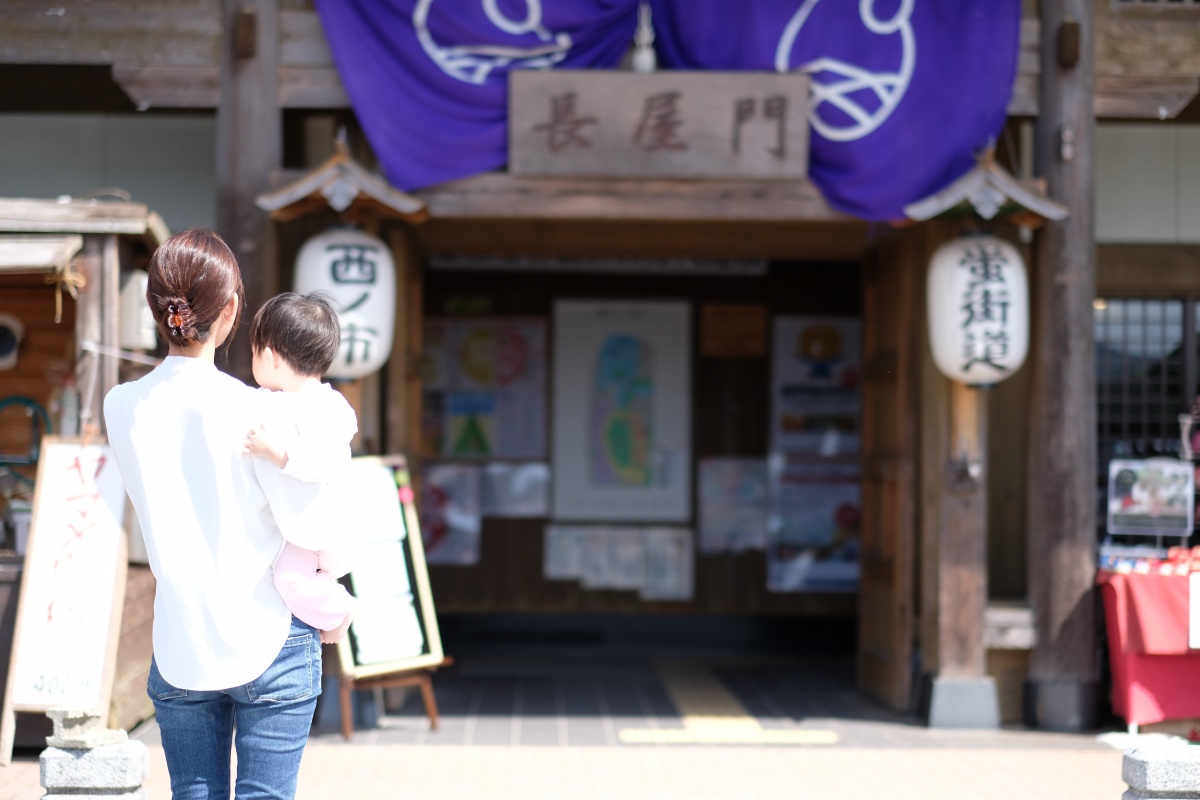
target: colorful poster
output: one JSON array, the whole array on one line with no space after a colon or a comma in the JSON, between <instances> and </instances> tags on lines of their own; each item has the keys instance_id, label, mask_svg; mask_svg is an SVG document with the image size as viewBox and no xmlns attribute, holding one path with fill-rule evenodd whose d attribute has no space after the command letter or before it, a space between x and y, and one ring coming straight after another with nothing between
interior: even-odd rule
<instances>
[{"instance_id":1,"label":"colorful poster","mask_svg":"<svg viewBox=\"0 0 1200 800\"><path fill-rule=\"evenodd\" d=\"M853 455L859 452L859 426L861 370L861 331L858 319L824 317L778 317L774 322L771 428L771 452L827 456Z\"/></svg>"},{"instance_id":2,"label":"colorful poster","mask_svg":"<svg viewBox=\"0 0 1200 800\"><path fill-rule=\"evenodd\" d=\"M1109 484L1107 510L1107 531L1111 534L1131 534L1187 537L1191 535L1194 523L1194 469L1192 463L1168 458L1141 459L1117 459L1109 461Z\"/></svg>"},{"instance_id":3,"label":"colorful poster","mask_svg":"<svg viewBox=\"0 0 1200 800\"><path fill-rule=\"evenodd\" d=\"M504 517L529 517L536 518L548 516L549 503L548 497L550 474L549 465L542 463L510 464L492 463L483 467L482 502L482 512L484 516Z\"/></svg>"},{"instance_id":4,"label":"colorful poster","mask_svg":"<svg viewBox=\"0 0 1200 800\"><path fill-rule=\"evenodd\" d=\"M663 601L690 601L694 594L694 548L692 531L684 528L658 527L644 529L643 540L645 563L644 581L640 591L640 599Z\"/></svg>"},{"instance_id":5,"label":"colorful poster","mask_svg":"<svg viewBox=\"0 0 1200 800\"><path fill-rule=\"evenodd\" d=\"M738 552L766 547L767 525L767 467L765 459L727 458L702 459L698 466L699 518L699 548L702 553Z\"/></svg>"},{"instance_id":6,"label":"colorful poster","mask_svg":"<svg viewBox=\"0 0 1200 800\"><path fill-rule=\"evenodd\" d=\"M424 329L422 436L425 452L451 458L544 458L546 454L546 322L539 320L483 318L475 319L429 319Z\"/></svg>"},{"instance_id":7,"label":"colorful poster","mask_svg":"<svg viewBox=\"0 0 1200 800\"><path fill-rule=\"evenodd\" d=\"M427 563L468 565L478 563L480 558L481 521L481 483L480 468L472 465L450 464L433 464L424 469L420 489L418 509L425 553Z\"/></svg>"},{"instance_id":8,"label":"colorful poster","mask_svg":"<svg viewBox=\"0 0 1200 800\"><path fill-rule=\"evenodd\" d=\"M690 309L685 303L631 303L562 301L555 305L554 441L552 510L555 520L682 521L690 517Z\"/></svg>"},{"instance_id":9,"label":"colorful poster","mask_svg":"<svg viewBox=\"0 0 1200 800\"><path fill-rule=\"evenodd\" d=\"M771 591L855 591L858 587L861 510L861 478L857 464L802 461L773 455L769 461L768 562L767 588Z\"/></svg>"}]
</instances>

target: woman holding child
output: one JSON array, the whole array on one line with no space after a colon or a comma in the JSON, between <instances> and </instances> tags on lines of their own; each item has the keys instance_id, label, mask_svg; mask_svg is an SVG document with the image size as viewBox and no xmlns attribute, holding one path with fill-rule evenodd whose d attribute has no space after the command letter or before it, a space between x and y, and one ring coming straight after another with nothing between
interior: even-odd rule
<instances>
[{"instance_id":1,"label":"woman holding child","mask_svg":"<svg viewBox=\"0 0 1200 800\"><path fill-rule=\"evenodd\" d=\"M232 337L245 298L237 261L227 245L212 231L192 229L168 238L151 258L147 296L161 338L170 345L163 363L140 380L116 386L105 399L104 410L111 449L137 514L156 581L154 652L147 690L154 702L174 798L229 798L232 747L237 750L237 798L292 798L321 683L321 639L319 630L293 616L274 583L272 566L283 549L285 535L275 517L295 504L296 490L269 460L244 454L247 432L273 413L269 393L255 390L215 368L215 351ZM317 549L324 545L310 533L303 546Z\"/></svg>"}]
</instances>

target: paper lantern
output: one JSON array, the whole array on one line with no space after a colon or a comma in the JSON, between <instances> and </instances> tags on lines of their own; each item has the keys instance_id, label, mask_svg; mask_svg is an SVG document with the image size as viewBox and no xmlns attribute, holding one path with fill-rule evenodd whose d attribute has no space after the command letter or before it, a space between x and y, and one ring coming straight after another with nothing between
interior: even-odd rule
<instances>
[{"instance_id":1,"label":"paper lantern","mask_svg":"<svg viewBox=\"0 0 1200 800\"><path fill-rule=\"evenodd\" d=\"M377 371L389 358L394 333L396 280L394 262L389 249L382 241L355 228L338 227L313 237L302 248L297 259L294 283L295 291L302 294L315 291L325 292L332 297L341 324L341 347L326 375L332 378L352 379L363 377Z\"/></svg>"},{"instance_id":2,"label":"paper lantern","mask_svg":"<svg viewBox=\"0 0 1200 800\"><path fill-rule=\"evenodd\" d=\"M957 239L941 246L933 255L928 272L927 299L930 346L934 360L940 371L953 380L974 386L989 386L1009 377L1023 364L1028 350L1029 330L1028 284L1025 263L1016 248L1007 242L992 236L972 236Z\"/></svg>"}]
</instances>

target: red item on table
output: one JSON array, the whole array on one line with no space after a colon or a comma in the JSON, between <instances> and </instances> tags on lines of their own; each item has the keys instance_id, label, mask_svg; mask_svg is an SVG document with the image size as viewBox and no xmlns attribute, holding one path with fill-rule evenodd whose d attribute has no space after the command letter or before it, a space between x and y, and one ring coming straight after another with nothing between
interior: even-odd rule
<instances>
[{"instance_id":1,"label":"red item on table","mask_svg":"<svg viewBox=\"0 0 1200 800\"><path fill-rule=\"evenodd\" d=\"M1141 725L1164 720L1200 718L1200 652L1188 648L1189 580L1186 575L1129 574L1100 571L1096 577L1103 597L1112 675L1114 711L1129 723Z\"/></svg>"}]
</instances>

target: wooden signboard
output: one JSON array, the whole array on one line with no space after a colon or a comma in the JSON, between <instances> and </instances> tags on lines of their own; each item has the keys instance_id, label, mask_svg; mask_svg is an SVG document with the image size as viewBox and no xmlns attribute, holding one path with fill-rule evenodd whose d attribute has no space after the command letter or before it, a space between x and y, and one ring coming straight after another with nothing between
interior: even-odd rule
<instances>
[{"instance_id":1,"label":"wooden signboard","mask_svg":"<svg viewBox=\"0 0 1200 800\"><path fill-rule=\"evenodd\" d=\"M108 716L126 580L127 547L124 523L127 495L106 442L46 437L40 452L31 521L0 728L0 764L11 760L17 712L43 712L52 708L92 709L105 720Z\"/></svg>"},{"instance_id":2,"label":"wooden signboard","mask_svg":"<svg viewBox=\"0 0 1200 800\"><path fill-rule=\"evenodd\" d=\"M590 70L510 71L509 170L513 175L550 176L669 178L737 178L796 180L806 177L808 153L808 77L800 73L732 73L669 71L650 73Z\"/></svg>"},{"instance_id":3,"label":"wooden signboard","mask_svg":"<svg viewBox=\"0 0 1200 800\"><path fill-rule=\"evenodd\" d=\"M357 679L441 665L444 659L407 464L402 456L353 458L353 496L347 504L350 514L346 530L354 530L359 544L354 568L349 575L350 588L358 602L349 635L339 643L339 659L343 675Z\"/></svg>"}]
</instances>

